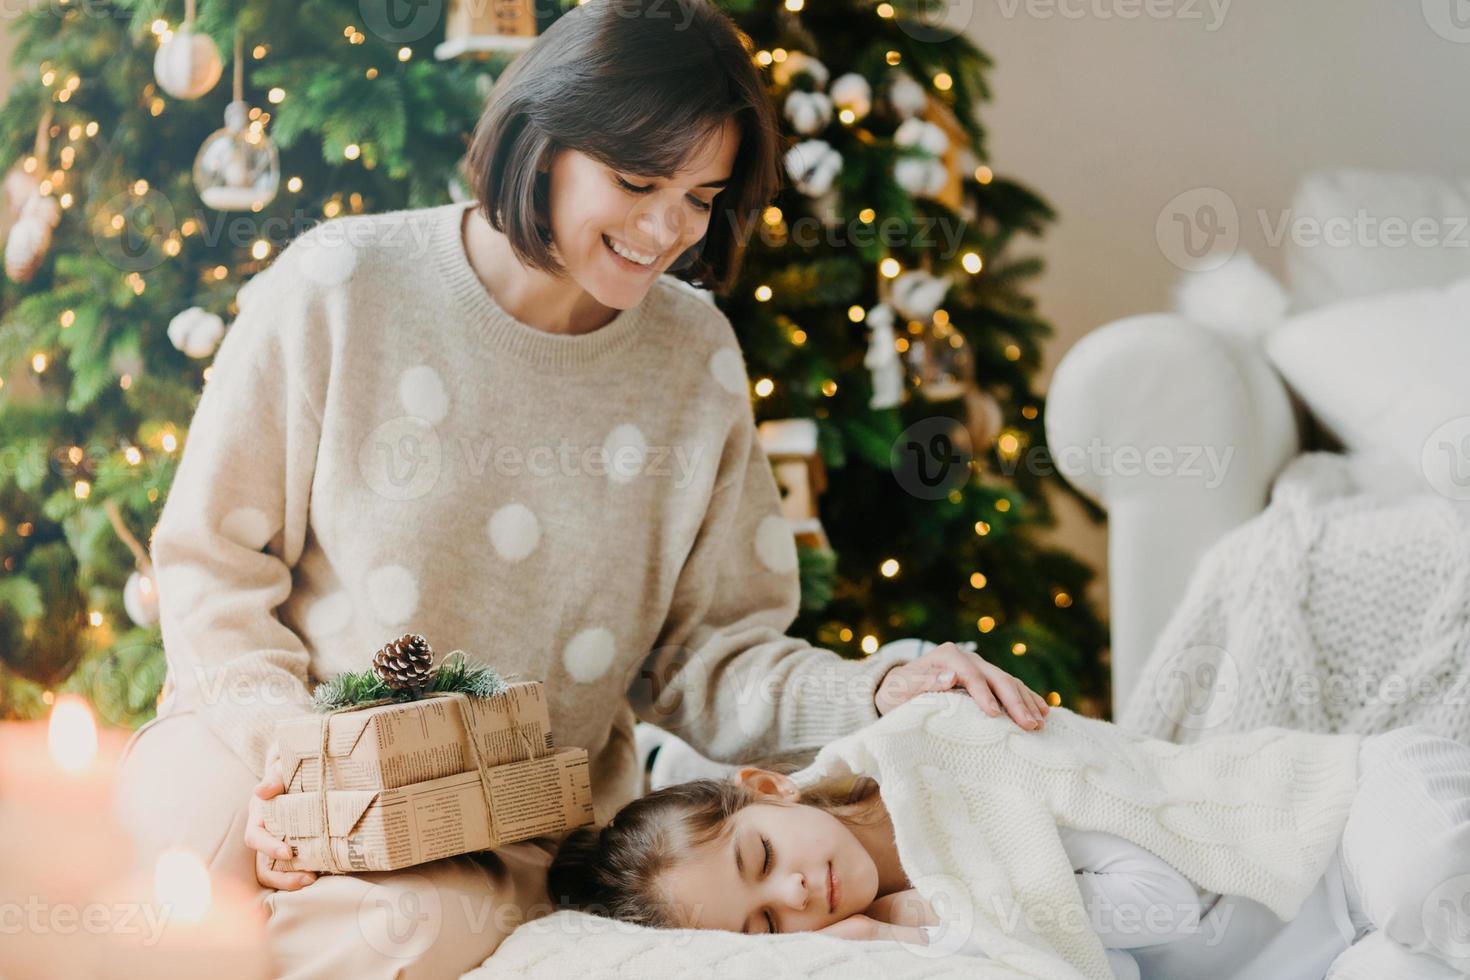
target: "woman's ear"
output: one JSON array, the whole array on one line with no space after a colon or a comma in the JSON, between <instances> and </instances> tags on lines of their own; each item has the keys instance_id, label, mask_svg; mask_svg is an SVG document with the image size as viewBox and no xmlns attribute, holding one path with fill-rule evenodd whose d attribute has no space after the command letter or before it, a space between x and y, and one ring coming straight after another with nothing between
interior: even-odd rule
<instances>
[{"instance_id":1,"label":"woman's ear","mask_svg":"<svg viewBox=\"0 0 1470 980\"><path fill-rule=\"evenodd\" d=\"M742 766L732 776L733 781L742 786L758 797L779 799L788 802L798 802L800 795L800 791L792 779L784 774L752 766Z\"/></svg>"}]
</instances>

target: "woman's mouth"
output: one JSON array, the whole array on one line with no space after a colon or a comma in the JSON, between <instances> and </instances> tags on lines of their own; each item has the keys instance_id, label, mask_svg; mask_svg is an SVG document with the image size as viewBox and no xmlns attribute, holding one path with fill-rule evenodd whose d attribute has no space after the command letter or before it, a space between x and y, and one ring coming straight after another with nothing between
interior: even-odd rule
<instances>
[{"instance_id":1,"label":"woman's mouth","mask_svg":"<svg viewBox=\"0 0 1470 980\"><path fill-rule=\"evenodd\" d=\"M602 237L602 241L606 250L616 263L626 270L641 273L646 273L656 268L657 264L656 256L645 264L638 262L615 250L611 239L605 233ZM619 242L619 247L629 252L635 252Z\"/></svg>"},{"instance_id":2,"label":"woman's mouth","mask_svg":"<svg viewBox=\"0 0 1470 980\"><path fill-rule=\"evenodd\" d=\"M829 914L834 914L840 897L838 889L839 883L833 864L829 861L827 880L827 896L829 908Z\"/></svg>"}]
</instances>

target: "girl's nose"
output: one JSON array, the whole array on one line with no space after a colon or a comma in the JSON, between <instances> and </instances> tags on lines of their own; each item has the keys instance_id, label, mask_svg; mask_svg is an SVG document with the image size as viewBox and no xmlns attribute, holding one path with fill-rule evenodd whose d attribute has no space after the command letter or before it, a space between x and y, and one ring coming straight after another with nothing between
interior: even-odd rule
<instances>
[{"instance_id":1,"label":"girl's nose","mask_svg":"<svg viewBox=\"0 0 1470 980\"><path fill-rule=\"evenodd\" d=\"M795 911L803 911L809 900L809 892L804 875L800 872L793 872L783 881L783 897L786 905Z\"/></svg>"}]
</instances>

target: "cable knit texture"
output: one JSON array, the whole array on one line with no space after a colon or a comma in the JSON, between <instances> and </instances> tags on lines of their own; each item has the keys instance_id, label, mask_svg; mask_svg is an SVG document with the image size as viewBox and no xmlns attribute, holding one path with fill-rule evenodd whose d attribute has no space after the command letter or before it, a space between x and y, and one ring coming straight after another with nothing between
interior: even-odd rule
<instances>
[{"instance_id":1,"label":"cable knit texture","mask_svg":"<svg viewBox=\"0 0 1470 980\"><path fill-rule=\"evenodd\" d=\"M922 694L866 728L831 744L793 778L805 788L864 774L875 778L893 821L900 860L910 880L945 921L932 946L886 943L845 943L815 934L761 937L711 931L654 930L567 911L523 925L472 978L511 976L764 977L811 976L917 978L963 976L980 980L1027 977L1037 980L1110 980L1113 974L1088 914L1057 827L1111 832L1154 853L1204 889L1253 898L1284 918L1291 918L1322 875L1338 845L1357 785L1359 735L1318 735L1273 728L1184 747L1146 738L1060 708L1052 709L1042 733L1021 732L1007 716L991 718L963 693ZM988 960L958 952L970 940L987 952Z\"/></svg>"},{"instance_id":2,"label":"cable knit texture","mask_svg":"<svg viewBox=\"0 0 1470 980\"><path fill-rule=\"evenodd\" d=\"M466 203L326 221L299 237L239 295L240 312L213 362L151 549L159 580L164 645L176 694L161 710L190 706L258 774L278 719L308 711L308 686L345 669L365 669L382 643L407 631L424 634L441 654L459 648L507 673L546 681L556 740L590 750L597 816L604 821L641 786L632 737L635 714L677 733L711 757L729 759L807 753L877 717L873 687L899 656L852 662L784 634L799 609L798 557L769 464L757 440L743 358L727 317L691 288L662 276L640 303L589 334L549 334L512 318L483 286L464 252L461 230Z\"/></svg>"},{"instance_id":3,"label":"cable knit texture","mask_svg":"<svg viewBox=\"0 0 1470 980\"><path fill-rule=\"evenodd\" d=\"M1369 459L1314 452L1297 458L1278 478L1267 510L1222 538L1203 557L1180 604L1161 635L1118 722L1129 730L1182 743L1273 724L1308 731L1374 734L1417 723L1438 735L1470 742L1470 505L1427 493Z\"/></svg>"}]
</instances>

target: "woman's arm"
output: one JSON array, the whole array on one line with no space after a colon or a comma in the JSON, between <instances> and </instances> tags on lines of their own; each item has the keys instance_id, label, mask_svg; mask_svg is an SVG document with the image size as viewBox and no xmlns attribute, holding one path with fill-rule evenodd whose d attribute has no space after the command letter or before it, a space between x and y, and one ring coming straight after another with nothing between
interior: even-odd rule
<instances>
[{"instance_id":1,"label":"woman's arm","mask_svg":"<svg viewBox=\"0 0 1470 980\"><path fill-rule=\"evenodd\" d=\"M1059 827L1058 831L1075 871L1075 877L1091 923L1107 949L1132 949L1170 942L1197 930L1202 912L1199 889L1170 865L1144 849L1112 834Z\"/></svg>"},{"instance_id":2,"label":"woman's arm","mask_svg":"<svg viewBox=\"0 0 1470 980\"><path fill-rule=\"evenodd\" d=\"M640 718L676 733L705 755L725 763L808 752L875 720L881 715L875 697L889 669L908 661L900 651L853 661L785 634L799 610L800 593L796 546L788 523L781 514L779 493L767 458L759 442L744 387L722 396L740 400L728 406L733 418L705 517L677 580L666 622L628 693ZM978 657L943 643L912 670L894 671L888 700L894 704L927 690L942 690L961 684L982 700L970 677L980 672ZM1015 679L992 667L995 693L985 689L981 706L993 706L998 695L1018 720L1031 720L1031 702L1017 691ZM964 661L957 676L943 677L946 669Z\"/></svg>"}]
</instances>

